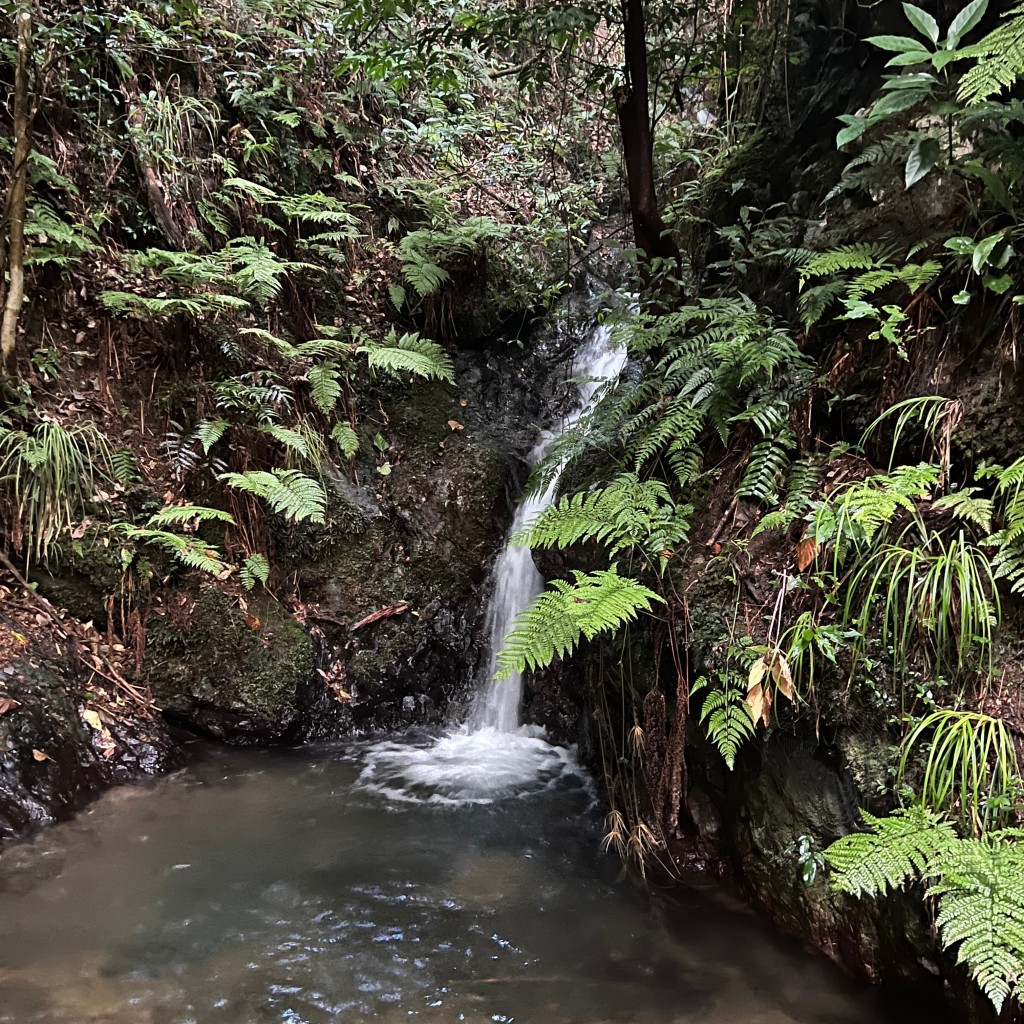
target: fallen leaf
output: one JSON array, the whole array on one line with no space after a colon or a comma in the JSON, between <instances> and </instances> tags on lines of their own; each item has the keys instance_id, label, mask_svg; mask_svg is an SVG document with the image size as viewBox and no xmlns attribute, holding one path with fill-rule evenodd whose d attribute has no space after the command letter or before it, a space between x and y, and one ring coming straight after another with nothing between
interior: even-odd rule
<instances>
[{"instance_id":1,"label":"fallen leaf","mask_svg":"<svg viewBox=\"0 0 1024 1024\"><path fill-rule=\"evenodd\" d=\"M49 756L40 750L33 748L32 750L32 754L34 758L37 762L42 762L48 760L50 760Z\"/></svg>"},{"instance_id":2,"label":"fallen leaf","mask_svg":"<svg viewBox=\"0 0 1024 1024\"><path fill-rule=\"evenodd\" d=\"M20 702L11 698L3 695L0 699L0 716L20 706Z\"/></svg>"},{"instance_id":3,"label":"fallen leaf","mask_svg":"<svg viewBox=\"0 0 1024 1024\"><path fill-rule=\"evenodd\" d=\"M12 630L12 634L17 643L24 647L28 645L28 639L22 634Z\"/></svg>"},{"instance_id":4,"label":"fallen leaf","mask_svg":"<svg viewBox=\"0 0 1024 1024\"><path fill-rule=\"evenodd\" d=\"M461 398L459 401L460 406L464 408L468 406L468 402L465 398Z\"/></svg>"},{"instance_id":5,"label":"fallen leaf","mask_svg":"<svg viewBox=\"0 0 1024 1024\"><path fill-rule=\"evenodd\" d=\"M246 624L250 630L255 631L259 630L261 627L261 621L259 617L253 614L247 612L244 617Z\"/></svg>"},{"instance_id":6,"label":"fallen leaf","mask_svg":"<svg viewBox=\"0 0 1024 1024\"><path fill-rule=\"evenodd\" d=\"M97 711L90 709L85 709L81 711L81 718L93 729L99 732L103 731L103 724Z\"/></svg>"},{"instance_id":7,"label":"fallen leaf","mask_svg":"<svg viewBox=\"0 0 1024 1024\"><path fill-rule=\"evenodd\" d=\"M448 420L448 424L452 431L461 431L465 429L464 425L456 420L451 419Z\"/></svg>"}]
</instances>

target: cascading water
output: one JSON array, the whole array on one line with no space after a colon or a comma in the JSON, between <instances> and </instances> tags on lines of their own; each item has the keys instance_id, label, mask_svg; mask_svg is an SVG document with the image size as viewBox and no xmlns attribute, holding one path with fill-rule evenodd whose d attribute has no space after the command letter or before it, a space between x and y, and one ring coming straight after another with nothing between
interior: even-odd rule
<instances>
[{"instance_id":1,"label":"cascading water","mask_svg":"<svg viewBox=\"0 0 1024 1024\"><path fill-rule=\"evenodd\" d=\"M519 724L523 680L521 672L502 679L495 679L498 654L518 615L542 592L543 582L528 548L507 543L493 568L493 592L485 618L491 647L487 681L475 700L465 724L424 747L389 741L375 745L368 754L362 784L398 799L454 803L483 802L530 791L576 770L571 751L547 743L542 728ZM565 418L557 431L545 431L530 456L532 466L544 459L554 442L591 408L601 386L618 377L626 358L625 350L612 344L610 328L597 324L575 355L575 370L580 381L577 408ZM518 506L509 537L524 528L554 502L561 468L553 474L545 490L529 496Z\"/></svg>"},{"instance_id":2,"label":"cascading water","mask_svg":"<svg viewBox=\"0 0 1024 1024\"><path fill-rule=\"evenodd\" d=\"M476 702L469 720L470 727L508 733L517 730L522 696L522 674L517 672L505 679L496 679L497 658L506 637L513 629L517 617L542 591L544 584L528 548L507 543L494 566L494 590L488 609L486 621L490 643L490 663L487 683ZM597 325L574 359L581 379L577 408L563 420L559 433L545 432L531 454L530 462L534 467L546 456L555 440L574 426L581 416L590 409L598 391L605 383L618 377L625 362L625 349L611 346L609 327ZM519 506L510 531L510 537L527 526L555 501L561 468L552 476L545 490L527 497Z\"/></svg>"}]
</instances>

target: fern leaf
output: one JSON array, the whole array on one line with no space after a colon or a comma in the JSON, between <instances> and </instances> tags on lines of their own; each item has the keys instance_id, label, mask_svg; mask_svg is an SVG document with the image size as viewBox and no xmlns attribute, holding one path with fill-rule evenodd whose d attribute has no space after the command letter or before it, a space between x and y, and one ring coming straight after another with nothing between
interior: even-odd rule
<instances>
[{"instance_id":1,"label":"fern leaf","mask_svg":"<svg viewBox=\"0 0 1024 1024\"><path fill-rule=\"evenodd\" d=\"M928 895L939 898L937 924L945 948L958 947L958 961L968 966L975 981L999 1012L1015 984L1024 974L1024 852L1018 844L990 834L977 839L964 839L945 850L931 872L937 879L928 888Z\"/></svg>"},{"instance_id":2,"label":"fern leaf","mask_svg":"<svg viewBox=\"0 0 1024 1024\"><path fill-rule=\"evenodd\" d=\"M188 523L194 520L200 523L210 521L217 521L235 525L235 521L231 514L222 510L201 506L187 505L167 506L149 518L147 526L153 528Z\"/></svg>"},{"instance_id":3,"label":"fern leaf","mask_svg":"<svg viewBox=\"0 0 1024 1024\"><path fill-rule=\"evenodd\" d=\"M498 658L498 678L506 677L515 672L547 666L557 657L564 657L575 649L582 638L591 639L603 632L613 632L626 623L635 620L640 612L650 612L653 603L664 600L634 579L619 576L615 565L608 569L585 574L574 569L572 582L556 580L517 618L515 630L507 637Z\"/></svg>"},{"instance_id":4,"label":"fern leaf","mask_svg":"<svg viewBox=\"0 0 1024 1024\"><path fill-rule=\"evenodd\" d=\"M251 493L267 502L274 511L295 522L308 521L320 524L325 523L327 502L326 495L320 483L296 470L275 469L271 472L261 471L233 472L220 475L219 479L231 486Z\"/></svg>"},{"instance_id":5,"label":"fern leaf","mask_svg":"<svg viewBox=\"0 0 1024 1024\"><path fill-rule=\"evenodd\" d=\"M385 343L362 345L358 351L367 355L368 363L372 370L400 377L409 374L429 379L437 379L454 384L454 367L449 357L437 343L423 338L413 332L398 337L392 332Z\"/></svg>"},{"instance_id":6,"label":"fern leaf","mask_svg":"<svg viewBox=\"0 0 1024 1024\"><path fill-rule=\"evenodd\" d=\"M958 840L952 825L941 816L918 804L910 808L897 810L889 817L877 818L865 812L861 815L869 831L856 833L840 838L825 850L825 857L832 870L832 885L836 890L854 895L883 895L892 889L897 889L927 870L933 858L947 851Z\"/></svg>"},{"instance_id":7,"label":"fern leaf","mask_svg":"<svg viewBox=\"0 0 1024 1024\"><path fill-rule=\"evenodd\" d=\"M338 445L344 455L349 458L355 455L359 448L359 439L354 429L348 423L338 423L332 428L330 436Z\"/></svg>"}]
</instances>

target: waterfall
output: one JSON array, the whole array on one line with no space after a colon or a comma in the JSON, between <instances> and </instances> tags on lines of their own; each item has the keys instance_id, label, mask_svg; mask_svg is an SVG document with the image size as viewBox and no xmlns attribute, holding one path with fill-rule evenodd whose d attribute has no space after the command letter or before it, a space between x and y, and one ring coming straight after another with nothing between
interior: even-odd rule
<instances>
[{"instance_id":1,"label":"waterfall","mask_svg":"<svg viewBox=\"0 0 1024 1024\"><path fill-rule=\"evenodd\" d=\"M577 777L579 770L571 750L549 744L541 727L519 725L523 681L521 673L495 680L498 654L518 615L541 593L544 583L527 548L506 543L494 566L492 594L485 618L490 647L488 679L474 701L464 724L438 738L427 740L386 740L368 749L360 784L396 800L453 804L483 803L544 788L560 778ZM554 443L592 408L601 386L617 378L627 357L624 349L612 346L609 327L596 324L574 356L574 373L580 381L577 404L556 429L543 432L529 459L535 467L550 451ZM520 504L510 530L510 537L533 521L555 501L562 466L558 467L543 491L527 496Z\"/></svg>"},{"instance_id":2,"label":"waterfall","mask_svg":"<svg viewBox=\"0 0 1024 1024\"><path fill-rule=\"evenodd\" d=\"M523 682L522 673L517 672L505 679L495 679L498 655L519 614L542 592L544 582L534 563L530 549L506 543L493 569L493 593L487 610L486 625L490 649L488 678L472 709L468 723L471 729L491 728L504 734L518 729ZM564 420L557 432L545 431L530 455L530 465L535 466L546 456L557 439L574 426L583 415L591 409L598 390L606 383L617 378L625 362L626 354L623 348L611 346L609 326L597 324L574 358L576 373L581 379L576 407ZM560 466L550 479L544 491L530 495L521 502L511 526L509 537L526 527L555 501L561 470Z\"/></svg>"}]
</instances>

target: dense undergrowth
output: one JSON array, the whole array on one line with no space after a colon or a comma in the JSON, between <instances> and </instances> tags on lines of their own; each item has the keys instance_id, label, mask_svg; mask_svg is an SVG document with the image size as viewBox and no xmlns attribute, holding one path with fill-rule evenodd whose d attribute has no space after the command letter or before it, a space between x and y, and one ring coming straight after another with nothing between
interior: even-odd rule
<instances>
[{"instance_id":1,"label":"dense undergrowth","mask_svg":"<svg viewBox=\"0 0 1024 1024\"><path fill-rule=\"evenodd\" d=\"M984 362L1011 390L1019 343L1024 15L976 0L950 13L909 5L853 14L831 4L733 5L729 14L695 5L545 5L260 3L113 4L93 13L56 4L11 7L3 71L16 94L6 146L8 314L24 268L0 416L0 523L13 566L116 550L126 638L141 593L178 573L205 572L241 602L247 588L288 589L275 557L275 522L346 529L346 505L330 482L336 474L386 485L395 453L372 410L383 393L425 379L452 380L451 340L490 333L512 312L539 311L572 285L584 254L623 210L618 177L625 166L638 246L621 254L622 298L611 316L631 363L538 471L540 479L564 466L563 496L516 541L578 559L526 614L501 657L505 668L538 668L602 637L609 665L593 689L611 807L607 842L642 864L668 855L694 828L687 805L686 739L703 729L731 772L767 733L875 720L892 755L861 830L803 858L831 864L838 889L875 894L922 879L941 933L998 1009L1024 973L1018 631L1024 576L1024 460L1013 451L1020 427L986 424L999 393L971 401L968 384ZM721 613L692 618L709 584ZM641 67L647 143L634 122Z\"/></svg>"}]
</instances>

